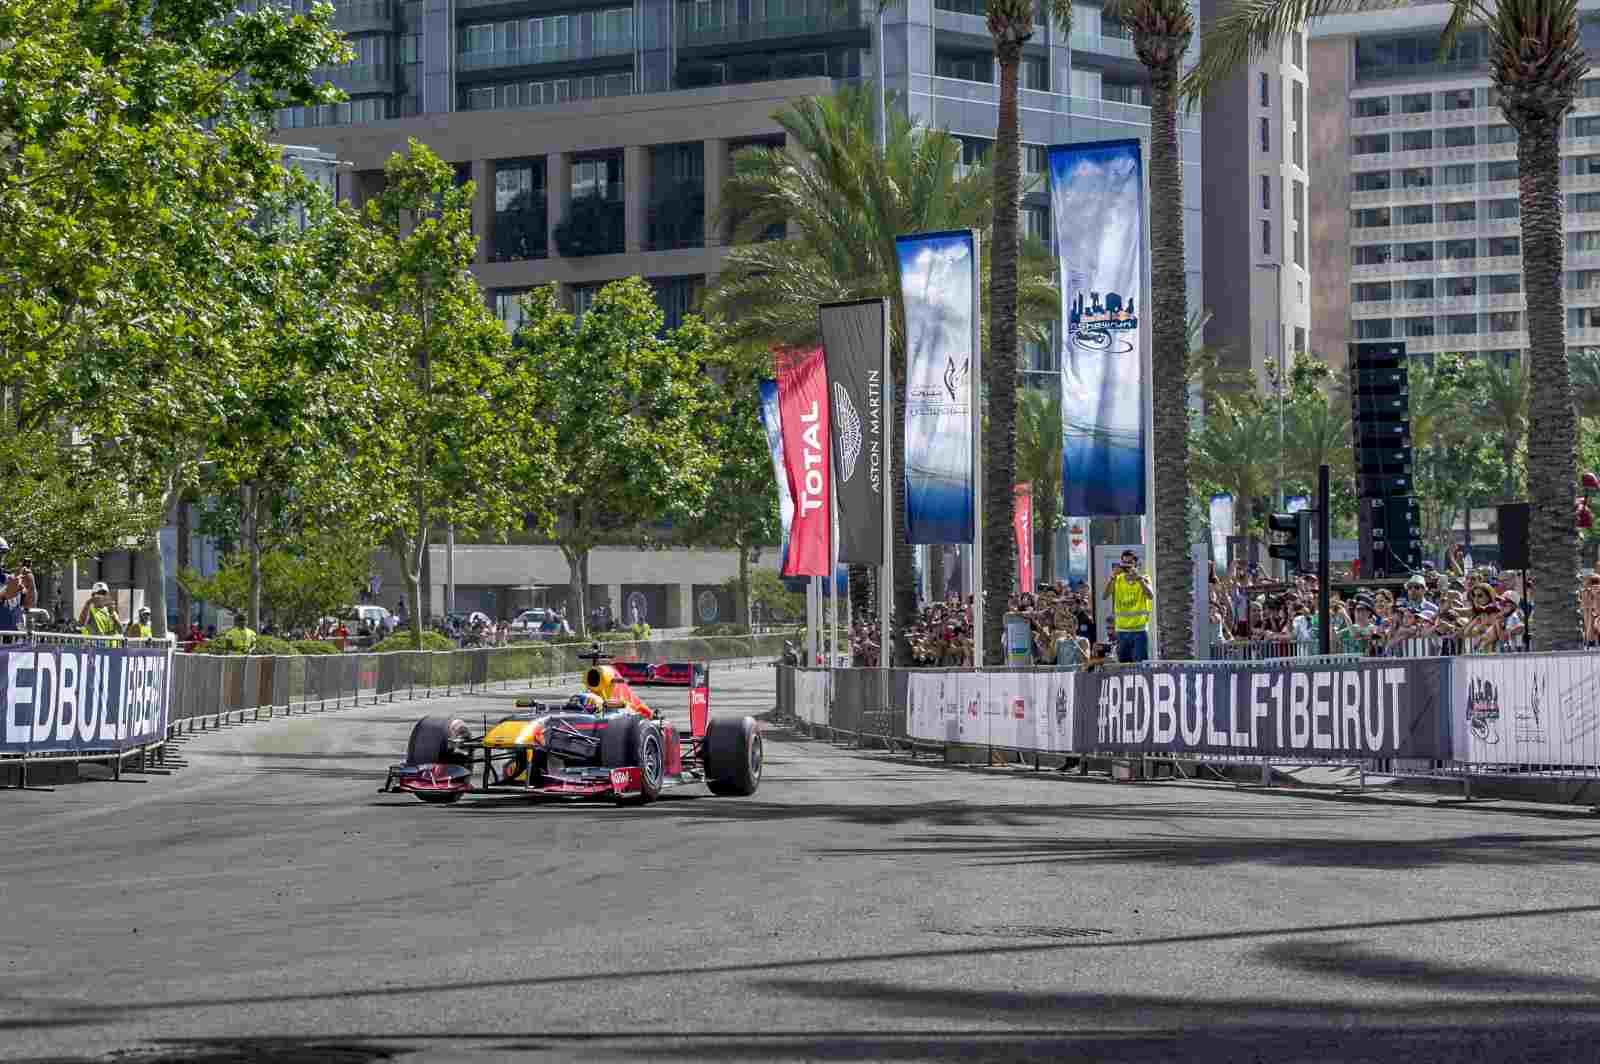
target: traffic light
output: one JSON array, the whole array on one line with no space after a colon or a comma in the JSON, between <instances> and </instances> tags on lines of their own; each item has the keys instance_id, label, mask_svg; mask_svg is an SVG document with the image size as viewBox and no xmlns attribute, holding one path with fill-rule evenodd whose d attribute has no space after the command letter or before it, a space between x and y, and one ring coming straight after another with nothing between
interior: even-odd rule
<instances>
[{"instance_id":1,"label":"traffic light","mask_svg":"<svg viewBox=\"0 0 1600 1064\"><path fill-rule=\"evenodd\" d=\"M1280 535L1282 539L1268 548L1270 556L1287 562L1291 571L1296 572L1306 571L1311 567L1310 548L1312 536L1312 511L1302 510L1294 513L1275 513L1270 515L1268 523L1269 531Z\"/></svg>"}]
</instances>

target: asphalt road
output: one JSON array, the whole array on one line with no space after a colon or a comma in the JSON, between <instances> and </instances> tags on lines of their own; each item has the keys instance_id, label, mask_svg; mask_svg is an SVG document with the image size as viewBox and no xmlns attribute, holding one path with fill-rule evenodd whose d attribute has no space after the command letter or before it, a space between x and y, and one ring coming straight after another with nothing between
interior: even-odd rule
<instances>
[{"instance_id":1,"label":"asphalt road","mask_svg":"<svg viewBox=\"0 0 1600 1064\"><path fill-rule=\"evenodd\" d=\"M186 742L174 775L0 795L0 1058L78 1061L300 1062L569 1060L1050 1060L1054 1061L1595 1060L1600 1025L1599 819L1550 809L1308 797L1188 784L1120 784L1021 770L960 769L861 754L769 730L767 775L756 797L732 800L685 788L644 809L479 799L444 808L375 792L421 707L402 703L225 729ZM713 712L760 712L771 707L771 671L717 673ZM431 705L459 714L504 710L506 695ZM651 694L682 717L683 694Z\"/></svg>"}]
</instances>

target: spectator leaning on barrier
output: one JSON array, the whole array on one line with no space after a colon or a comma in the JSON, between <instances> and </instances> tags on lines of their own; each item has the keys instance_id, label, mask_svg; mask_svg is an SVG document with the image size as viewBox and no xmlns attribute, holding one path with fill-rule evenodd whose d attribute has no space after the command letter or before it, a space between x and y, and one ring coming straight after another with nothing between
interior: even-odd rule
<instances>
[{"instance_id":1,"label":"spectator leaning on barrier","mask_svg":"<svg viewBox=\"0 0 1600 1064\"><path fill-rule=\"evenodd\" d=\"M1138 570L1138 556L1132 549L1123 551L1113 576L1101 597L1112 599L1118 658L1124 664L1147 660L1149 655L1148 628L1153 605L1153 590L1147 578Z\"/></svg>"},{"instance_id":2,"label":"spectator leaning on barrier","mask_svg":"<svg viewBox=\"0 0 1600 1064\"><path fill-rule=\"evenodd\" d=\"M23 631L26 627L26 611L35 605L35 588L31 568L26 561L15 571L6 570L6 555L9 551L9 543L0 536L0 631Z\"/></svg>"},{"instance_id":3,"label":"spectator leaning on barrier","mask_svg":"<svg viewBox=\"0 0 1600 1064\"><path fill-rule=\"evenodd\" d=\"M137 620L129 623L124 634L131 638L141 638L145 639L154 638L151 623L152 610L147 606L139 608Z\"/></svg>"},{"instance_id":4,"label":"spectator leaning on barrier","mask_svg":"<svg viewBox=\"0 0 1600 1064\"><path fill-rule=\"evenodd\" d=\"M92 587L90 595L79 614L78 622L83 635L114 636L120 633L122 624L115 600L105 582L96 582Z\"/></svg>"}]
</instances>

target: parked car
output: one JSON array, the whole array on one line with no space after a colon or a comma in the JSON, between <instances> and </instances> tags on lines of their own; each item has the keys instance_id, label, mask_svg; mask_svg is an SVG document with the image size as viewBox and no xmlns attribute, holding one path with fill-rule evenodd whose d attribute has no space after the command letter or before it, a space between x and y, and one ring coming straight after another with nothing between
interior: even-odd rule
<instances>
[{"instance_id":1,"label":"parked car","mask_svg":"<svg viewBox=\"0 0 1600 1064\"><path fill-rule=\"evenodd\" d=\"M359 623L365 622L381 632L386 630L391 612L386 607L375 605L353 605L344 607L337 611L338 618L344 621L353 631Z\"/></svg>"},{"instance_id":2,"label":"parked car","mask_svg":"<svg viewBox=\"0 0 1600 1064\"><path fill-rule=\"evenodd\" d=\"M523 633L540 631L550 616L548 609L539 607L522 610L510 623L511 631Z\"/></svg>"}]
</instances>

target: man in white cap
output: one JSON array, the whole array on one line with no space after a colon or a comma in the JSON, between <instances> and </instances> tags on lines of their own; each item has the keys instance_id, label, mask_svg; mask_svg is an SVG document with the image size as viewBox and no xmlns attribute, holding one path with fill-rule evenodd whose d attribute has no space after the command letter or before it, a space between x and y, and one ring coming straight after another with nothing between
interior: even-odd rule
<instances>
[{"instance_id":1,"label":"man in white cap","mask_svg":"<svg viewBox=\"0 0 1600 1064\"><path fill-rule=\"evenodd\" d=\"M138 611L137 620L129 623L125 633L129 638L153 639L153 631L151 623L152 611L149 606L143 606Z\"/></svg>"},{"instance_id":2,"label":"man in white cap","mask_svg":"<svg viewBox=\"0 0 1600 1064\"><path fill-rule=\"evenodd\" d=\"M8 571L6 567L6 555L10 549L5 537L0 537L0 632L24 631L26 624L26 611L35 605L35 590L32 572L26 561L17 571Z\"/></svg>"},{"instance_id":3,"label":"man in white cap","mask_svg":"<svg viewBox=\"0 0 1600 1064\"><path fill-rule=\"evenodd\" d=\"M116 636L121 632L122 624L115 600L107 584L102 581L94 583L89 597L79 614L78 620L83 635Z\"/></svg>"}]
</instances>

